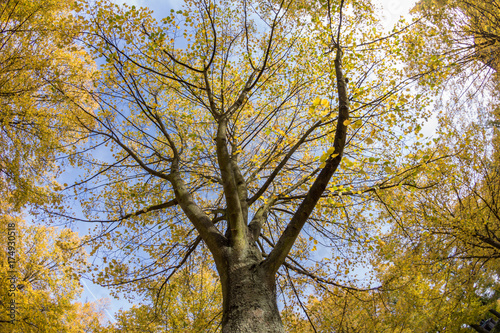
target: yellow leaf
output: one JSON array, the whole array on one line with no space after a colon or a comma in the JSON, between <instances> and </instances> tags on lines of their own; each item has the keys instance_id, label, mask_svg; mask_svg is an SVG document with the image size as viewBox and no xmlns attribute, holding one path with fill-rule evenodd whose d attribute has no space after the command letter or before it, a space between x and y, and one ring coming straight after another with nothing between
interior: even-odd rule
<instances>
[{"instance_id":1,"label":"yellow leaf","mask_svg":"<svg viewBox=\"0 0 500 333\"><path fill-rule=\"evenodd\" d=\"M348 119L346 119L343 123L344 126L349 126L351 123L352 122Z\"/></svg>"},{"instance_id":2,"label":"yellow leaf","mask_svg":"<svg viewBox=\"0 0 500 333\"><path fill-rule=\"evenodd\" d=\"M364 141L368 144L372 144L373 142L374 141L370 138L368 138Z\"/></svg>"}]
</instances>

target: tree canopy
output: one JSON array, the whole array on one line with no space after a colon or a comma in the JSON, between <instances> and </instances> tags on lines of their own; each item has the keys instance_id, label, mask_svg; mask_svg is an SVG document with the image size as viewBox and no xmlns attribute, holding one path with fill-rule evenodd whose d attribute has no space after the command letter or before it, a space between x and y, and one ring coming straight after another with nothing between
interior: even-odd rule
<instances>
[{"instance_id":1,"label":"tree canopy","mask_svg":"<svg viewBox=\"0 0 500 333\"><path fill-rule=\"evenodd\" d=\"M7 107L2 119L5 146L1 164L8 199L18 208L27 202L40 203L37 192L53 193L52 205L45 205L39 219L95 227L78 247L87 246L96 263L88 269L86 277L134 300L143 297L143 304L118 314L118 324L99 328L108 331L219 330L223 332L276 332L293 331L378 332L461 331L497 305L499 244L497 120L498 8L497 2L421 1L414 10L414 22L400 21L391 32L384 32L371 1L230 1L186 0L182 8L157 20L150 9L102 0L94 2L80 1L62 8L54 1L40 8L17 1L5 4L5 41L18 46L0 54L13 67L0 74ZM63 185L42 177L55 177L64 168L76 176ZM24 56L29 66L18 68ZM46 40L40 29L52 32Z\"/></svg>"},{"instance_id":2,"label":"tree canopy","mask_svg":"<svg viewBox=\"0 0 500 333\"><path fill-rule=\"evenodd\" d=\"M83 91L77 87L87 83L93 71L90 60L81 45L76 44L74 38L80 29L71 13L73 6L72 2L53 0L30 1L22 0L7 0L0 3L0 61L2 65L0 72L0 103L1 107L0 128L0 193L12 205L12 209L19 211L26 203L38 205L56 199L52 190L54 178L58 170L53 158L65 150L65 144L79 139L79 133L82 129L75 126L86 119L63 94L79 98L82 103L86 103Z\"/></svg>"},{"instance_id":3,"label":"tree canopy","mask_svg":"<svg viewBox=\"0 0 500 333\"><path fill-rule=\"evenodd\" d=\"M79 245L81 241L75 233L68 229L58 230L54 227L31 226L19 218L3 214L1 218L1 241L2 247L5 251L0 252L1 267L0 272L1 285L0 294L0 331L8 332L98 332L97 328L104 324L104 303L97 302L84 304L76 302L82 291L82 287L79 282L81 273L85 270L87 263L87 254Z\"/></svg>"}]
</instances>

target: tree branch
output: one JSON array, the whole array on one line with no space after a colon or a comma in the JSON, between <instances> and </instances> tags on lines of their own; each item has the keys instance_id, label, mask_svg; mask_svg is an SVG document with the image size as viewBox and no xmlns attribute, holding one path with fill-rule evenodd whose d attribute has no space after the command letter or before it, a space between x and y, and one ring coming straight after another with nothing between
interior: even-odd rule
<instances>
[{"instance_id":1,"label":"tree branch","mask_svg":"<svg viewBox=\"0 0 500 333\"><path fill-rule=\"evenodd\" d=\"M243 215L241 204L230 155L229 154L227 144L227 120L226 116L222 116L219 120L218 130L216 140L217 158L223 184L224 194L227 206L227 217L229 225L230 237L231 246L237 251L241 251L247 247L246 230L247 227Z\"/></svg>"},{"instance_id":2,"label":"tree branch","mask_svg":"<svg viewBox=\"0 0 500 333\"><path fill-rule=\"evenodd\" d=\"M223 260L225 252L225 247L228 245L225 237L215 226L207 214L206 215L194 201L178 171L169 174L169 179L174 189L176 199L183 211L192 223L207 246L213 255L216 263L219 269L225 267L225 261Z\"/></svg>"},{"instance_id":3,"label":"tree branch","mask_svg":"<svg viewBox=\"0 0 500 333\"><path fill-rule=\"evenodd\" d=\"M325 166L315 180L309 191L284 231L273 250L263 264L270 274L274 275L285 260L289 252L303 227L326 188L331 178L339 166L342 159L347 133L347 128L349 116L349 101L346 88L346 84L341 65L342 52L339 45L337 45L337 53L334 61L336 70L337 86L339 105L339 114L334 141L334 151L335 155L331 155L325 162Z\"/></svg>"},{"instance_id":4,"label":"tree branch","mask_svg":"<svg viewBox=\"0 0 500 333\"><path fill-rule=\"evenodd\" d=\"M306 139L317 127L321 125L321 121L317 121L312 127L308 129L295 145L293 146L287 154L273 171L266 181L262 186L248 201L248 205L252 205L267 189L272 182L295 152L302 144Z\"/></svg>"}]
</instances>

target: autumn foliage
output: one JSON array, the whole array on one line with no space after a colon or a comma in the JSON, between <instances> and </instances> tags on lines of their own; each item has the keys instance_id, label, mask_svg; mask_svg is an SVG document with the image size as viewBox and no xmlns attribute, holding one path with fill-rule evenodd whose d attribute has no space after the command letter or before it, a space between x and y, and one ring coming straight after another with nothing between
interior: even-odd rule
<instances>
[{"instance_id":1,"label":"autumn foliage","mask_svg":"<svg viewBox=\"0 0 500 333\"><path fill-rule=\"evenodd\" d=\"M19 280L34 266L45 287L26 286L23 303L40 296L60 325L79 315L89 331L116 332L204 332L397 332L465 331L497 306L499 249L498 86L499 5L494 2L420 1L413 10L413 22L399 21L390 32L382 27L376 8L370 1L186 1L181 9L161 12L106 0L69 3L46 0L39 6L28 1L7 1L1 14L0 93L2 134L0 192L9 208L1 211L3 219L18 219L23 208L37 222L22 224L20 250L31 244L56 264L57 279L41 263L34 263L29 251L23 252ZM105 323L97 306L74 304L81 278L88 279L137 304L116 314L116 323ZM87 235L80 239L70 230L37 225L42 222L81 227ZM25 318L39 322L37 310L27 304ZM87 264L86 249L94 264ZM47 319L46 326L60 327Z\"/></svg>"}]
</instances>

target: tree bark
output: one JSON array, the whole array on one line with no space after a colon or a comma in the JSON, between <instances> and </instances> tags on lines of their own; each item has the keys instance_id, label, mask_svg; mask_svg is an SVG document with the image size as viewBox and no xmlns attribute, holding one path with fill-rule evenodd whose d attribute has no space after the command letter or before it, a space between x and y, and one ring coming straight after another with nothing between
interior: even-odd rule
<instances>
[{"instance_id":1,"label":"tree bark","mask_svg":"<svg viewBox=\"0 0 500 333\"><path fill-rule=\"evenodd\" d=\"M499 319L500 319L500 313L494 309L490 309L489 312L493 314Z\"/></svg>"},{"instance_id":2,"label":"tree bark","mask_svg":"<svg viewBox=\"0 0 500 333\"><path fill-rule=\"evenodd\" d=\"M490 333L485 329L480 326L481 325L474 324L470 324L469 326L478 332L483 333Z\"/></svg>"},{"instance_id":3,"label":"tree bark","mask_svg":"<svg viewBox=\"0 0 500 333\"><path fill-rule=\"evenodd\" d=\"M221 277L223 293L223 306L222 333L283 333L285 332L277 304L275 276L263 268L262 264L262 259L258 256L248 256L243 259L237 259L237 262L228 262L228 272Z\"/></svg>"}]
</instances>

